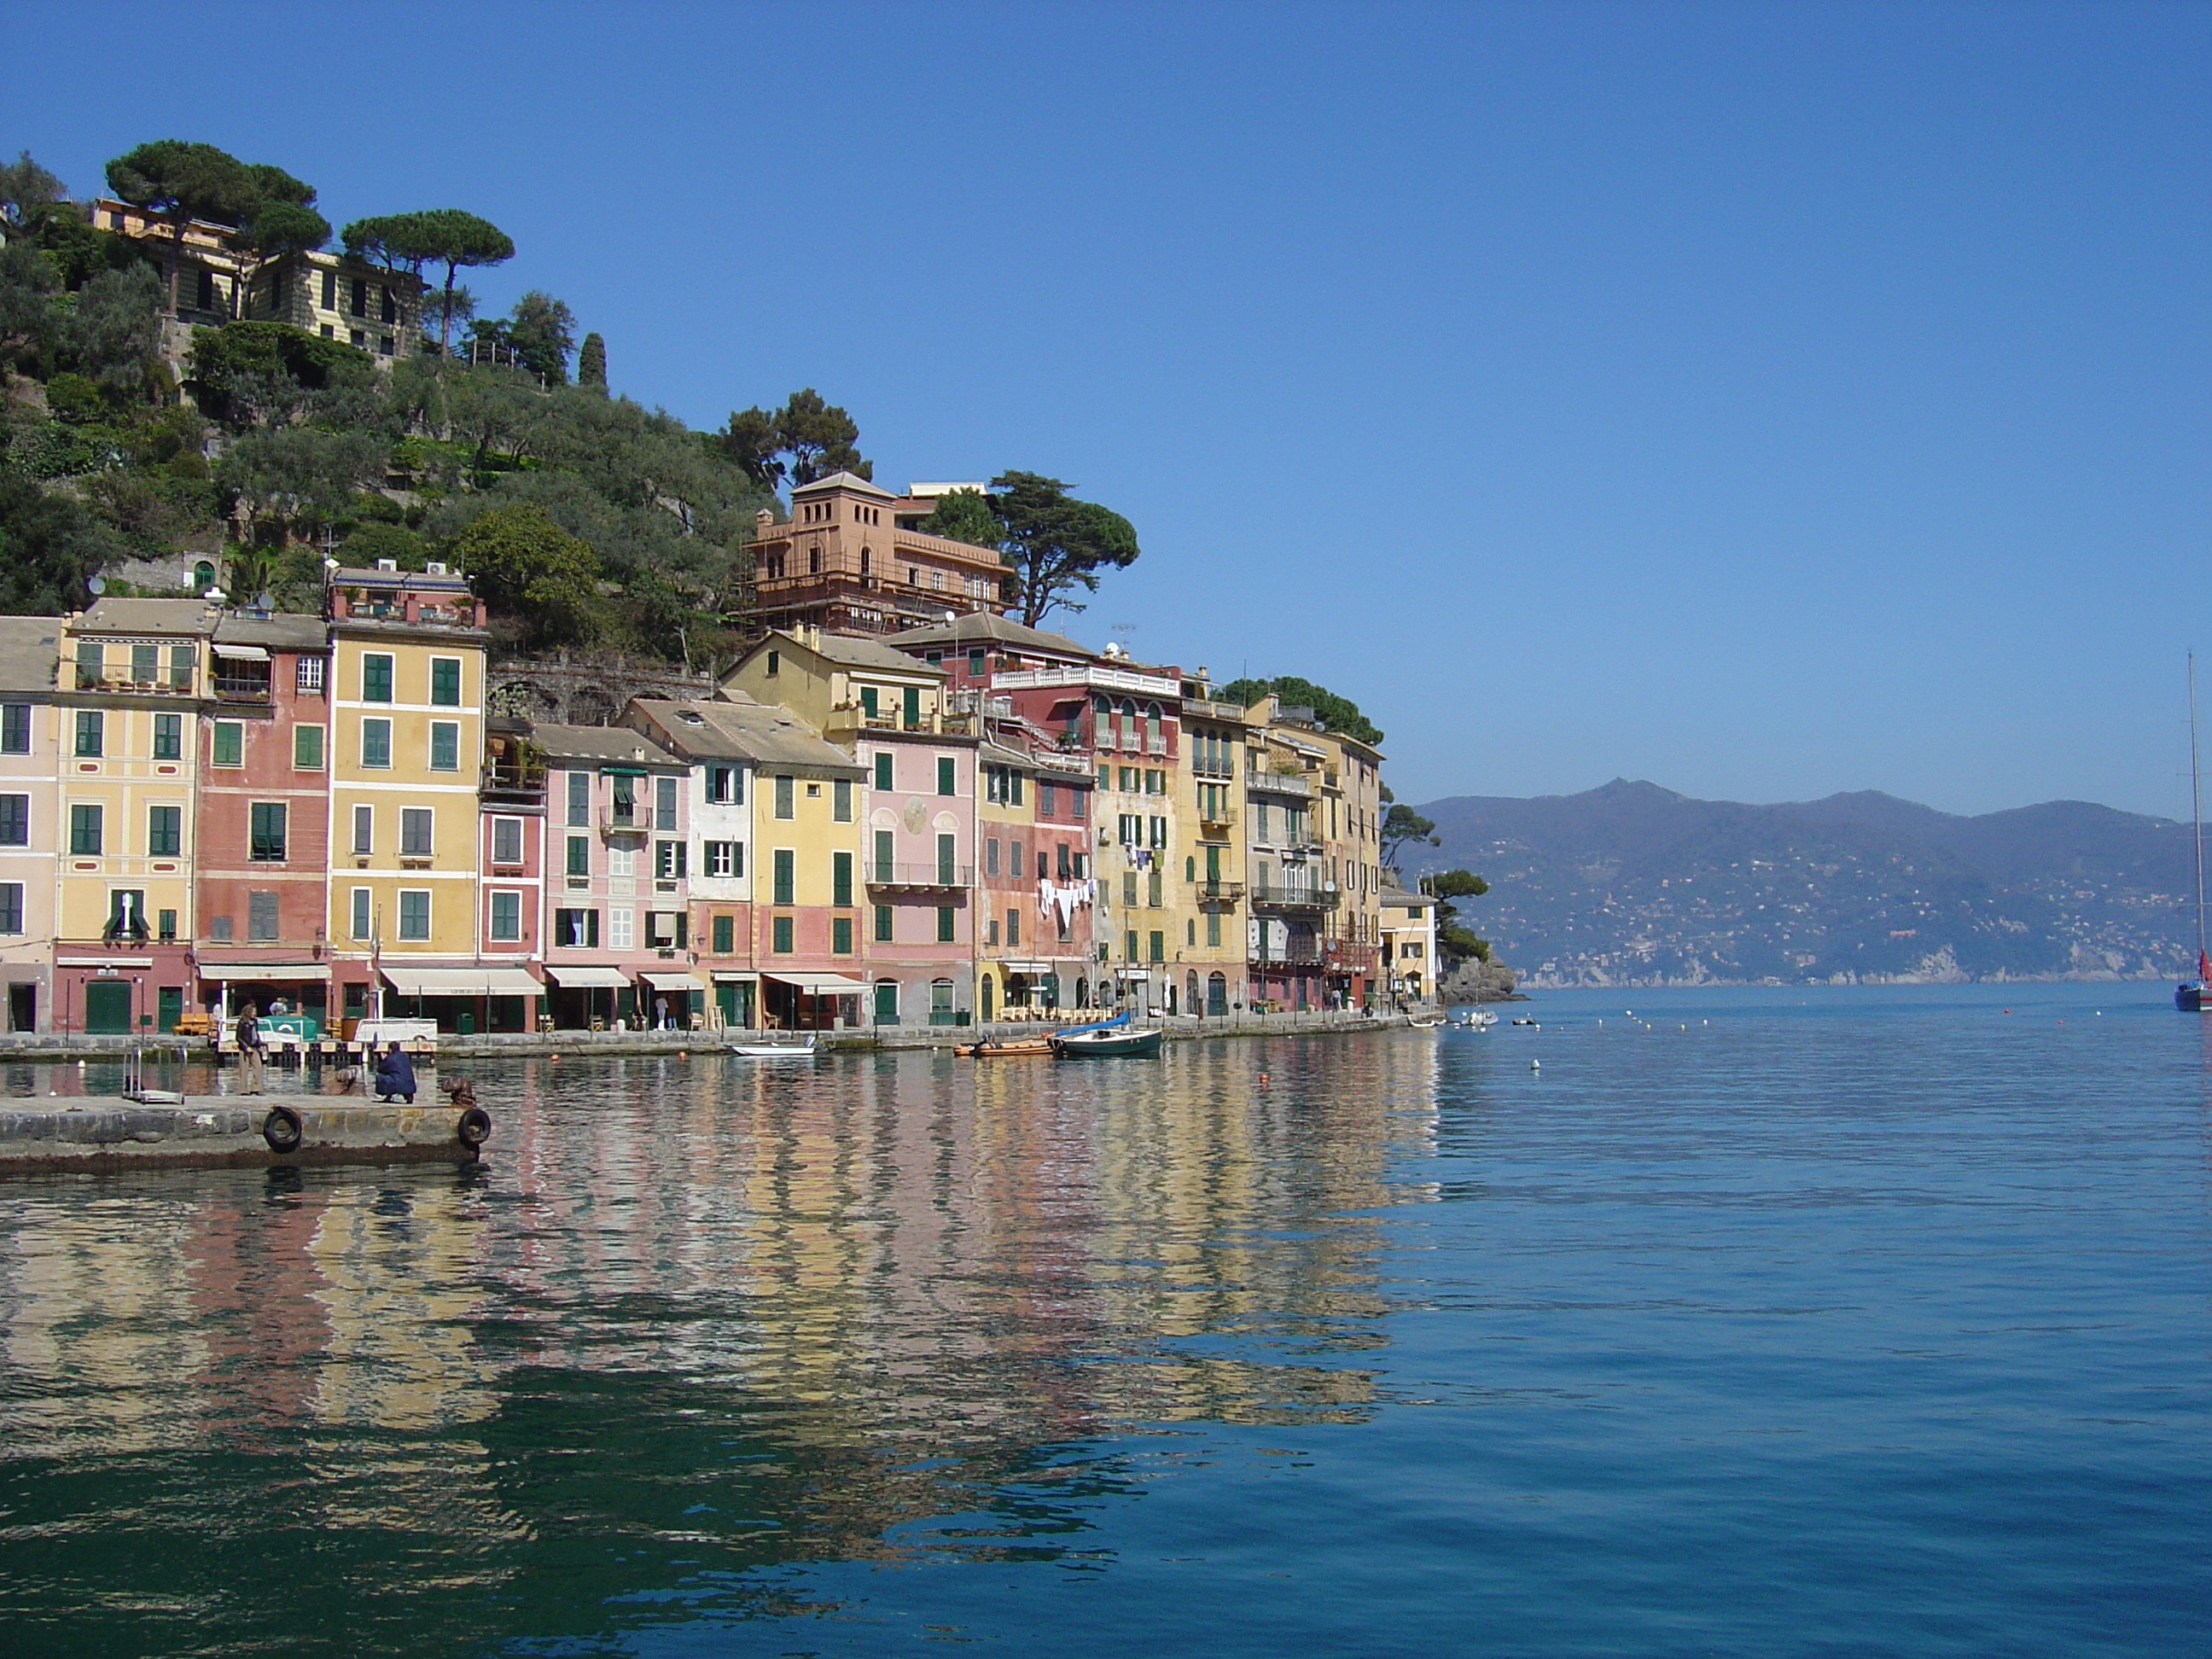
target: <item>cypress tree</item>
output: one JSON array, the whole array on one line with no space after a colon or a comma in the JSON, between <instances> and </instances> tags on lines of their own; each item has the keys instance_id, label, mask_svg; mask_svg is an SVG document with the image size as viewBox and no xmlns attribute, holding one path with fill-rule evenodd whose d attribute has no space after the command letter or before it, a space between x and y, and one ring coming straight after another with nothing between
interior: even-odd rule
<instances>
[{"instance_id":1,"label":"cypress tree","mask_svg":"<svg viewBox=\"0 0 2212 1659\"><path fill-rule=\"evenodd\" d=\"M606 386L605 348L602 336L595 331L586 334L580 350L577 368L577 383L582 386L594 386L605 392Z\"/></svg>"}]
</instances>

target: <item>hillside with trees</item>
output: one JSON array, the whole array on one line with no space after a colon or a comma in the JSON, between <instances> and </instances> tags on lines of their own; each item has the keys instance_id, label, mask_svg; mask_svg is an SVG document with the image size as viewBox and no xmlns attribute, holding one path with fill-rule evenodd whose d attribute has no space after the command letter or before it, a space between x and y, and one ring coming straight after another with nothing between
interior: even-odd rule
<instances>
[{"instance_id":1,"label":"hillside with trees","mask_svg":"<svg viewBox=\"0 0 2212 1659\"><path fill-rule=\"evenodd\" d=\"M609 392L605 337L577 335L577 318L556 295L532 289L503 317L482 317L461 276L516 257L513 240L487 219L454 209L414 211L354 220L337 240L368 264L424 283L420 352L380 366L365 351L283 323L245 316L197 329L179 374L161 351L165 318L176 315L186 225L229 227L223 242L247 275L332 243L309 184L206 145L161 140L129 150L107 168L108 189L167 224L169 234L137 238L94 226L86 204L27 155L0 168L0 604L19 612L80 607L89 575L185 550L214 556L231 592L271 592L280 607L313 608L326 553L354 564L386 556L410 568L441 558L482 576L501 635L515 650L559 644L697 659L731 641L726 618L746 600L753 520L763 507L782 515L775 489L818 460L867 471L850 418L810 391L795 395L765 457L743 434L695 432L673 416Z\"/></svg>"}]
</instances>

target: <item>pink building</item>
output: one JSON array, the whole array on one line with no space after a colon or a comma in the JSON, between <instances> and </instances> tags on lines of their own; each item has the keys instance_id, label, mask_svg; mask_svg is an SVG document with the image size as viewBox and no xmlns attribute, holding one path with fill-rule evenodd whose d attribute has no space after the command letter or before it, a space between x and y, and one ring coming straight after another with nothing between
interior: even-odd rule
<instances>
[{"instance_id":1,"label":"pink building","mask_svg":"<svg viewBox=\"0 0 2212 1659\"><path fill-rule=\"evenodd\" d=\"M486 722L486 754L479 788L480 866L477 951L486 963L510 963L543 978L547 774L546 763L530 741L528 723L511 717L489 716ZM502 1030L501 1018L520 1013L519 1030L536 1030L544 1012L542 997L538 1007L522 1006L509 999L489 999L490 1030Z\"/></svg>"},{"instance_id":2,"label":"pink building","mask_svg":"<svg viewBox=\"0 0 2212 1659\"><path fill-rule=\"evenodd\" d=\"M969 974L978 938L974 906L978 738L947 732L869 726L857 733L857 756L866 772L864 871L871 908L866 955L876 1024L968 1024L974 1012Z\"/></svg>"}]
</instances>

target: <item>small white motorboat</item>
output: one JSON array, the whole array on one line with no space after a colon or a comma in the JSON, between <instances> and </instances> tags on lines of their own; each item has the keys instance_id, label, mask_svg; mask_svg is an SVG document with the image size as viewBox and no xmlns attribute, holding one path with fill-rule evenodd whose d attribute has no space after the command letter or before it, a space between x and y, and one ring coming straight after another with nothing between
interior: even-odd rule
<instances>
[{"instance_id":1,"label":"small white motorboat","mask_svg":"<svg viewBox=\"0 0 2212 1659\"><path fill-rule=\"evenodd\" d=\"M733 1042L727 1044L728 1051L736 1056L759 1059L812 1058L817 1052L815 1034L809 1033L802 1042Z\"/></svg>"},{"instance_id":2,"label":"small white motorboat","mask_svg":"<svg viewBox=\"0 0 2212 1659\"><path fill-rule=\"evenodd\" d=\"M1498 1024L1498 1016L1493 1012L1484 1008L1477 1007L1468 1010L1462 1022L1466 1027L1477 1030L1486 1030Z\"/></svg>"}]
</instances>

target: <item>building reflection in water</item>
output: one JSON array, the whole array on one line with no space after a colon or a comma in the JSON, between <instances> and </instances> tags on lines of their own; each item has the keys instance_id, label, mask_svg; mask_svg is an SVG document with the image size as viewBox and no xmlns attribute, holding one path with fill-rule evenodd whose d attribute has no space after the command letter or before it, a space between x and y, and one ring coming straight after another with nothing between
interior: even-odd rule
<instances>
[{"instance_id":1,"label":"building reflection in water","mask_svg":"<svg viewBox=\"0 0 2212 1659\"><path fill-rule=\"evenodd\" d=\"M718 1060L537 1060L478 1077L500 1119L493 1164L480 1175L420 1169L41 1179L0 1188L0 1419L19 1502L74 1535L98 1537L106 1515L173 1504L205 1547L338 1550L395 1637L448 1597L497 1585L516 1597L486 1630L590 1628L608 1598L705 1573L731 1595L771 1596L730 1577L779 1560L892 1559L915 1550L914 1522L994 1514L954 1547L963 1553L1079 1547L1089 1504L1132 1481L1119 1434L1177 1423L1356 1423L1372 1409L1376 1380L1364 1358L1387 1340L1379 1211L1433 1195L1391 1172L1432 1149L1437 1048L1430 1038L1178 1044L1161 1063L961 1062L927 1052L842 1056L801 1067ZM141 1593L247 1640L282 1595L146 1562ZM56 1559L16 1591L33 1610L94 1595L89 1567Z\"/></svg>"}]
</instances>

